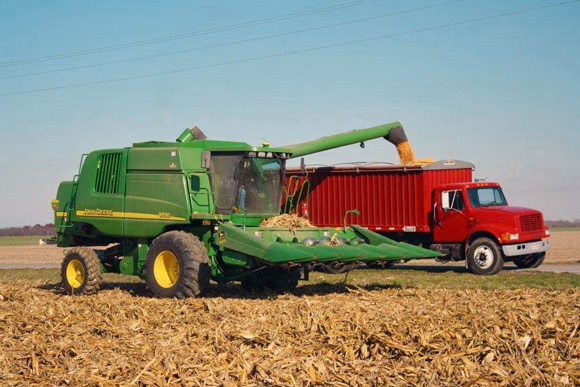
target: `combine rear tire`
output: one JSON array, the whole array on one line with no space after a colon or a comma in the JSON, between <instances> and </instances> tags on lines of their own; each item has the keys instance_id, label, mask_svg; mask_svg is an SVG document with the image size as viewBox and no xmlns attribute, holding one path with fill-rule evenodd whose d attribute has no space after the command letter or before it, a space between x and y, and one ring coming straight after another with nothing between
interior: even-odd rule
<instances>
[{"instance_id":1,"label":"combine rear tire","mask_svg":"<svg viewBox=\"0 0 580 387\"><path fill-rule=\"evenodd\" d=\"M467 264L468 268L472 273L482 275L492 275L497 273L502 269L504 262L503 256L501 251L495 242L488 238L482 237L475 240L469 247L467 255Z\"/></svg>"},{"instance_id":2,"label":"combine rear tire","mask_svg":"<svg viewBox=\"0 0 580 387\"><path fill-rule=\"evenodd\" d=\"M62 285L66 293L70 295L85 295L96 294L100 288L102 280L101 267L100 261L95 251L89 248L81 247L77 247L68 250L62 263L61 272Z\"/></svg>"},{"instance_id":3,"label":"combine rear tire","mask_svg":"<svg viewBox=\"0 0 580 387\"><path fill-rule=\"evenodd\" d=\"M540 266L543 262L545 258L546 252L536 253L520 257L514 258L513 262L520 268L536 268Z\"/></svg>"},{"instance_id":4,"label":"combine rear tire","mask_svg":"<svg viewBox=\"0 0 580 387\"><path fill-rule=\"evenodd\" d=\"M320 270L325 273L334 274L340 274L348 272L352 270L356 267L356 264L348 264L337 262L332 262L332 263L320 265Z\"/></svg>"},{"instance_id":5,"label":"combine rear tire","mask_svg":"<svg viewBox=\"0 0 580 387\"><path fill-rule=\"evenodd\" d=\"M366 264L369 268L374 269L385 269L390 267L394 265L399 261L397 260L381 260L379 261L372 261L366 262Z\"/></svg>"},{"instance_id":6,"label":"combine rear tire","mask_svg":"<svg viewBox=\"0 0 580 387\"><path fill-rule=\"evenodd\" d=\"M200 295L208 286L211 274L208 255L205 246L198 238L191 234L183 231L171 231L158 236L152 243L148 251L145 265L146 281L149 288L157 297L170 298L186 298Z\"/></svg>"}]
</instances>

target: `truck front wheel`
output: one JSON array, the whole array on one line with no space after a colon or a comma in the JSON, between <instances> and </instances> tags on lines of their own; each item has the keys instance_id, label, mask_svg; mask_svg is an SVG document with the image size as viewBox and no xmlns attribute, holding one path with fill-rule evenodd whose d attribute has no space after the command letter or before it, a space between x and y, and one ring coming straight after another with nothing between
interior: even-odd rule
<instances>
[{"instance_id":1,"label":"truck front wheel","mask_svg":"<svg viewBox=\"0 0 580 387\"><path fill-rule=\"evenodd\" d=\"M191 234L183 231L170 231L159 236L153 241L148 251L145 266L146 281L149 288L157 297L170 298L185 298L198 296L208 287L211 273L207 251L204 245L198 238Z\"/></svg>"},{"instance_id":2,"label":"truck front wheel","mask_svg":"<svg viewBox=\"0 0 580 387\"><path fill-rule=\"evenodd\" d=\"M467 253L467 267L472 273L480 275L492 275L497 273L502 269L504 262L502 252L494 241L488 238L483 237L477 239L471 243Z\"/></svg>"},{"instance_id":3,"label":"truck front wheel","mask_svg":"<svg viewBox=\"0 0 580 387\"><path fill-rule=\"evenodd\" d=\"M536 268L540 266L543 262L545 258L545 252L540 253L536 253L520 257L513 258L513 262L520 268Z\"/></svg>"}]
</instances>

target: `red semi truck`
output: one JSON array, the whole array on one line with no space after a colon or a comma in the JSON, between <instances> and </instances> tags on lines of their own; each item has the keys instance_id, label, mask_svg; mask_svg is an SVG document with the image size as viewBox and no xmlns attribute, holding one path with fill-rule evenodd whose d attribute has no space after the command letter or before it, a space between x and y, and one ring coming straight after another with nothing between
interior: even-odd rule
<instances>
[{"instance_id":1,"label":"red semi truck","mask_svg":"<svg viewBox=\"0 0 580 387\"><path fill-rule=\"evenodd\" d=\"M313 167L289 168L287 172L287 190L290 195L287 208L304 215L306 210L310 220L314 225L324 227L343 227L347 222L357 224L397 240L431 248L442 253L446 261L466 260L466 266L471 272L484 275L496 273L501 270L505 261L513 261L518 267L529 268L541 265L550 246L549 230L544 223L542 213L536 210L508 205L500 184L486 181L472 181L473 164L456 160L446 160L423 165L360 164L342 165L330 167ZM359 215L354 219L353 209L358 210Z\"/></svg>"}]
</instances>

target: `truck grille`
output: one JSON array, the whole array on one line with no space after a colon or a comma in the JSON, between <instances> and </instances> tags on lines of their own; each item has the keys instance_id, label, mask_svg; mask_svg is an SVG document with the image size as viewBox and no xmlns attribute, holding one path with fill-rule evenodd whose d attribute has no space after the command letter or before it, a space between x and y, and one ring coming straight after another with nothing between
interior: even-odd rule
<instances>
[{"instance_id":1,"label":"truck grille","mask_svg":"<svg viewBox=\"0 0 580 387\"><path fill-rule=\"evenodd\" d=\"M528 232L535 231L543 229L543 222L541 214L533 214L529 215L524 215L520 217L521 227L521 232Z\"/></svg>"}]
</instances>

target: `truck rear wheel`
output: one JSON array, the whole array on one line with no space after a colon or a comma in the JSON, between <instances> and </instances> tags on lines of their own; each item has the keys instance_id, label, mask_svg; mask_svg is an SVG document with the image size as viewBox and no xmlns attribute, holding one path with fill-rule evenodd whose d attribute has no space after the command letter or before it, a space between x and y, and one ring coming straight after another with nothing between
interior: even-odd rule
<instances>
[{"instance_id":1,"label":"truck rear wheel","mask_svg":"<svg viewBox=\"0 0 580 387\"><path fill-rule=\"evenodd\" d=\"M95 251L89 248L81 247L76 247L67 251L61 267L61 273L62 285L66 293L70 295L85 295L96 294L100 288L102 281L101 266L100 261Z\"/></svg>"},{"instance_id":2,"label":"truck rear wheel","mask_svg":"<svg viewBox=\"0 0 580 387\"><path fill-rule=\"evenodd\" d=\"M513 258L513 262L520 268L535 268L540 266L543 262L545 258L546 252L536 253L520 257Z\"/></svg>"},{"instance_id":3,"label":"truck rear wheel","mask_svg":"<svg viewBox=\"0 0 580 387\"><path fill-rule=\"evenodd\" d=\"M502 269L504 262L502 252L494 241L488 238L483 237L477 239L471 243L470 247L469 247L466 259L468 268L472 273L482 275L492 275L497 273Z\"/></svg>"},{"instance_id":4,"label":"truck rear wheel","mask_svg":"<svg viewBox=\"0 0 580 387\"><path fill-rule=\"evenodd\" d=\"M200 295L209 285L211 273L207 251L204 245L198 238L191 234L183 231L171 231L158 236L152 243L148 251L145 265L146 281L149 288L157 297L170 298L186 298Z\"/></svg>"}]
</instances>

